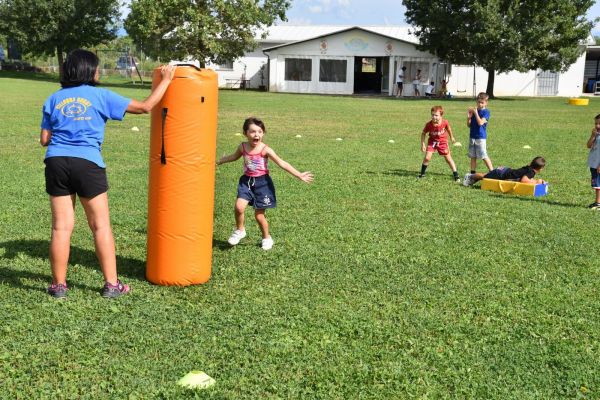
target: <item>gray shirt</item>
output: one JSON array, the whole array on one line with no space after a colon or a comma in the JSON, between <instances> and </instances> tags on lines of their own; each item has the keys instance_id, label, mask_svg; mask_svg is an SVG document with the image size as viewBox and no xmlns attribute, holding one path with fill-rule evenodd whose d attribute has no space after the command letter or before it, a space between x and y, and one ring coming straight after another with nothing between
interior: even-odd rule
<instances>
[{"instance_id":1,"label":"gray shirt","mask_svg":"<svg viewBox=\"0 0 600 400\"><path fill-rule=\"evenodd\" d=\"M598 168L600 165L600 132L596 132L595 140L590 150L588 158L588 164L590 168Z\"/></svg>"}]
</instances>

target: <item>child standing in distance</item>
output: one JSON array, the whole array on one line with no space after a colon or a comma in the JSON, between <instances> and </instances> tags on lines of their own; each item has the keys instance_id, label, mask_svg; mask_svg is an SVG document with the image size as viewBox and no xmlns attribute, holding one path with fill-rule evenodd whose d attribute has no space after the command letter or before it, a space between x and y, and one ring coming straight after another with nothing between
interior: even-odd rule
<instances>
[{"instance_id":1,"label":"child standing in distance","mask_svg":"<svg viewBox=\"0 0 600 400\"><path fill-rule=\"evenodd\" d=\"M482 159L490 172L493 168L492 163L487 153L486 138L487 140L487 126L490 116L490 112L487 107L489 97L486 93L482 92L477 95L477 107L469 107L468 112L467 125L470 129L470 140L468 153L470 160L471 174L476 173L477 159Z\"/></svg>"},{"instance_id":2,"label":"child standing in distance","mask_svg":"<svg viewBox=\"0 0 600 400\"><path fill-rule=\"evenodd\" d=\"M255 208L255 218L262 232L262 241L261 246L263 250L270 250L275 244L269 232L269 226L265 216L265 209L276 207L275 189L268 168L268 160L272 159L279 167L306 183L313 182L313 174L309 172L300 172L288 163L280 158L274 151L262 141L266 130L264 123L259 118L251 117L245 120L243 126L243 132L248 142L242 142L232 154L222 157L217 161L217 165L234 161L243 156L244 174L240 177L238 185L237 198L235 205L235 214L236 228L228 240L229 245L235 246L246 236L244 212L248 203Z\"/></svg>"},{"instance_id":3,"label":"child standing in distance","mask_svg":"<svg viewBox=\"0 0 600 400\"><path fill-rule=\"evenodd\" d=\"M396 96L398 99L398 97L402 96L404 77L404 75L406 70L406 66L402 66L398 71L396 79L396 91L397 91Z\"/></svg>"},{"instance_id":4,"label":"child standing in distance","mask_svg":"<svg viewBox=\"0 0 600 400\"><path fill-rule=\"evenodd\" d=\"M591 185L595 192L595 201L587 207L591 209L600 209L600 113L595 118L595 126L591 133L591 135L587 142L587 147L590 149L588 159L588 163L591 174Z\"/></svg>"},{"instance_id":5,"label":"child standing in distance","mask_svg":"<svg viewBox=\"0 0 600 400\"><path fill-rule=\"evenodd\" d=\"M456 166L451 156L448 144L448 135L453 143L455 143L455 139L448 121L443 119L444 110L442 106L433 106L431 109L431 120L425 126L421 135L421 151L426 153L425 157L422 163L420 175L417 178L423 178L433 153L437 151L439 155L444 156L453 173L453 179L458 182L460 181ZM426 135L429 135L428 144L424 144Z\"/></svg>"},{"instance_id":6,"label":"child standing in distance","mask_svg":"<svg viewBox=\"0 0 600 400\"><path fill-rule=\"evenodd\" d=\"M495 169L485 174L481 173L473 173L465 175L463 183L464 186L469 186L485 178L490 179L513 181L524 183L538 184L545 183L542 179L533 179L535 175L540 173L545 166L545 159L540 156L534 158L528 166L525 166L518 169L513 169L502 166Z\"/></svg>"},{"instance_id":7,"label":"child standing in distance","mask_svg":"<svg viewBox=\"0 0 600 400\"><path fill-rule=\"evenodd\" d=\"M61 84L62 88L50 96L44 103L40 137L41 146L48 146L45 157L45 172L46 190L49 195L52 215L52 229L50 245L50 261L52 273L52 282L47 291L54 298L65 298L67 294L66 278L70 248L70 240L74 225L74 209L77 195L83 207L94 238L96 252L105 281L101 294L107 298L115 298L129 292L130 288L119 281L117 275L115 247L110 221L107 192L108 186L104 162L101 153L105 126L107 119L122 120L126 112L137 114L150 112L163 96L174 75L175 66L162 67L162 80L147 98L142 102L126 98L108 90L96 87L99 83L99 59L94 53L84 50L75 50L68 55L63 65Z\"/></svg>"},{"instance_id":8,"label":"child standing in distance","mask_svg":"<svg viewBox=\"0 0 600 400\"><path fill-rule=\"evenodd\" d=\"M418 69L414 79L412 83L413 83L413 87L415 96L419 97L420 96L420 92L419 87L421 83L421 71L422 70Z\"/></svg>"}]
</instances>

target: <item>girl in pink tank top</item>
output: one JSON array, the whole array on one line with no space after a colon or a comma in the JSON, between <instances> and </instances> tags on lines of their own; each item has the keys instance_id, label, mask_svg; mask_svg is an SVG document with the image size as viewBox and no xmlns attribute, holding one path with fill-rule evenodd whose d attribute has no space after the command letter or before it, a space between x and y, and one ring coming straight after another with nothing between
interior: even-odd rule
<instances>
[{"instance_id":1,"label":"girl in pink tank top","mask_svg":"<svg viewBox=\"0 0 600 400\"><path fill-rule=\"evenodd\" d=\"M234 161L243 157L244 174L239 178L237 198L235 205L235 214L236 228L228 240L232 246L236 245L246 236L244 211L249 203L255 210L255 218L262 232L262 240L261 247L265 250L270 250L274 243L269 231L269 226L265 216L265 210L276 206L275 188L269 175L268 160L272 159L274 163L292 175L306 183L313 182L313 174L309 172L300 172L291 165L282 159L268 146L262 140L266 131L264 123L258 118L250 117L244 121L243 132L248 140L239 145L234 153L223 157L217 161L217 165Z\"/></svg>"}]
</instances>

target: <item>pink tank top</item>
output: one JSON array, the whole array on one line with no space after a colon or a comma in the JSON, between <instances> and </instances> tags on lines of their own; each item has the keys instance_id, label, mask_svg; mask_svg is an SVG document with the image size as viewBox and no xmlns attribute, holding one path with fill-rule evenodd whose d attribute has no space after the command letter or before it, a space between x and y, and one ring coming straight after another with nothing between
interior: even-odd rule
<instances>
[{"instance_id":1,"label":"pink tank top","mask_svg":"<svg viewBox=\"0 0 600 400\"><path fill-rule=\"evenodd\" d=\"M244 175L251 177L257 177L269 174L268 167L268 158L264 156L267 146L265 145L260 153L256 154L249 154L246 150L245 143L242 143L242 150L244 165Z\"/></svg>"}]
</instances>

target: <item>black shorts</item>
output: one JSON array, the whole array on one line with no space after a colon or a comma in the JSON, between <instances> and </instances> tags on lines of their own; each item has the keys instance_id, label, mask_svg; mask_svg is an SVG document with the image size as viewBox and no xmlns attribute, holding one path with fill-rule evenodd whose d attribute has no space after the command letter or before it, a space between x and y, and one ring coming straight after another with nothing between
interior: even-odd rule
<instances>
[{"instance_id":1,"label":"black shorts","mask_svg":"<svg viewBox=\"0 0 600 400\"><path fill-rule=\"evenodd\" d=\"M237 197L245 200L256 209L276 208L276 198L274 185L272 180L269 175L265 175L258 177L249 177L245 175L242 175L239 180Z\"/></svg>"},{"instance_id":2,"label":"black shorts","mask_svg":"<svg viewBox=\"0 0 600 400\"><path fill-rule=\"evenodd\" d=\"M398 82L396 83L398 88L401 89L403 88L403 82Z\"/></svg>"},{"instance_id":3,"label":"black shorts","mask_svg":"<svg viewBox=\"0 0 600 400\"><path fill-rule=\"evenodd\" d=\"M44 160L46 165L45 170L46 192L52 196L64 196L71 195L75 193L80 197L85 198L91 198L108 191L108 184L105 169L100 167L94 163L85 159L73 157L64 157L51 157Z\"/></svg>"}]
</instances>

